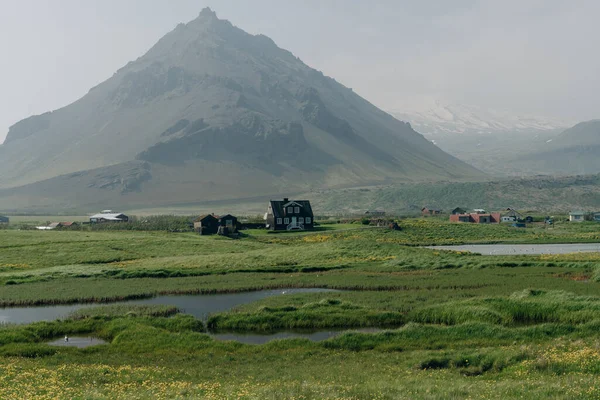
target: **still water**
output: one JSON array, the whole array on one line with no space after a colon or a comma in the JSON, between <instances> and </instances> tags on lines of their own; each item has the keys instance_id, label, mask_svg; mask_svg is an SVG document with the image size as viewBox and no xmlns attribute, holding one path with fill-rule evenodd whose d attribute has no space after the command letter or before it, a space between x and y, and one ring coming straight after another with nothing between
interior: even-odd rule
<instances>
[{"instance_id":1,"label":"still water","mask_svg":"<svg viewBox=\"0 0 600 400\"><path fill-rule=\"evenodd\" d=\"M310 288L311 289L283 289L227 294L203 295L161 296L152 298L113 303L119 305L168 305L177 307L185 313L205 321L209 314L226 311L235 307L273 296L309 293L333 292L335 290ZM82 304L55 306L31 307L17 307L0 309L0 323L26 324L41 321L50 321L66 318L72 312L83 308L98 307L104 304Z\"/></svg>"},{"instance_id":2,"label":"still water","mask_svg":"<svg viewBox=\"0 0 600 400\"><path fill-rule=\"evenodd\" d=\"M474 253L479 253L483 255L528 255L557 254L566 254L582 252L600 252L600 243L586 243L584 244L485 244L463 245L439 246L430 246L426 248L441 250L466 251Z\"/></svg>"}]
</instances>

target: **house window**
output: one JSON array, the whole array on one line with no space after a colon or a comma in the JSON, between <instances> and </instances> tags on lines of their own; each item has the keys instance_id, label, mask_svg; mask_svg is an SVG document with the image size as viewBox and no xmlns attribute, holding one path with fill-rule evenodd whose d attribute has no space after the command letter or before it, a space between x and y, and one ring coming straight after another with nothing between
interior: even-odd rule
<instances>
[{"instance_id":1,"label":"house window","mask_svg":"<svg viewBox=\"0 0 600 400\"><path fill-rule=\"evenodd\" d=\"M306 217L305 221L306 221L307 224L310 224L311 222L311 217Z\"/></svg>"},{"instance_id":2,"label":"house window","mask_svg":"<svg viewBox=\"0 0 600 400\"><path fill-rule=\"evenodd\" d=\"M303 217L299 217L299 223L302 224L304 223L304 218Z\"/></svg>"},{"instance_id":3,"label":"house window","mask_svg":"<svg viewBox=\"0 0 600 400\"><path fill-rule=\"evenodd\" d=\"M300 212L300 207L295 207L294 209L294 213L299 214Z\"/></svg>"},{"instance_id":4,"label":"house window","mask_svg":"<svg viewBox=\"0 0 600 400\"><path fill-rule=\"evenodd\" d=\"M280 225L282 224L282 218L277 218L277 224Z\"/></svg>"},{"instance_id":5,"label":"house window","mask_svg":"<svg viewBox=\"0 0 600 400\"><path fill-rule=\"evenodd\" d=\"M284 218L284 224L289 224L289 218Z\"/></svg>"},{"instance_id":6,"label":"house window","mask_svg":"<svg viewBox=\"0 0 600 400\"><path fill-rule=\"evenodd\" d=\"M294 212L293 209L294 211L293 207L288 207L288 214L292 214Z\"/></svg>"}]
</instances>

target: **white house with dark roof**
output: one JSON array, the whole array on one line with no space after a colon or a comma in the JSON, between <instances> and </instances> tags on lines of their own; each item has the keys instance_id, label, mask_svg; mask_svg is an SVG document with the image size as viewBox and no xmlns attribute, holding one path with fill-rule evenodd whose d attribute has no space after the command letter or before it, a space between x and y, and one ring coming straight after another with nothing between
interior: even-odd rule
<instances>
[{"instance_id":1,"label":"white house with dark roof","mask_svg":"<svg viewBox=\"0 0 600 400\"><path fill-rule=\"evenodd\" d=\"M100 213L93 215L89 217L91 223L117 222L129 222L129 217L124 214L120 213L116 213L111 210L105 210Z\"/></svg>"}]
</instances>

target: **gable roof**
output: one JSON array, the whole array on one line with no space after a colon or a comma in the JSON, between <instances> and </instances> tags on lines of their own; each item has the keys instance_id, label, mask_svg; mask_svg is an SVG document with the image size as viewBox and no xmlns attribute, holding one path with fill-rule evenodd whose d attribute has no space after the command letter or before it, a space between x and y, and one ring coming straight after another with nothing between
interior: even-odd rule
<instances>
[{"instance_id":1,"label":"gable roof","mask_svg":"<svg viewBox=\"0 0 600 400\"><path fill-rule=\"evenodd\" d=\"M219 219L219 216L212 214L203 214L196 218L193 222L202 222L207 219L214 219L215 221Z\"/></svg>"},{"instance_id":2,"label":"gable roof","mask_svg":"<svg viewBox=\"0 0 600 400\"><path fill-rule=\"evenodd\" d=\"M90 219L102 219L110 221L120 221L127 216L121 213L99 213L94 215L90 216Z\"/></svg>"},{"instance_id":3,"label":"gable roof","mask_svg":"<svg viewBox=\"0 0 600 400\"><path fill-rule=\"evenodd\" d=\"M227 219L236 219L236 220L238 219L234 216L230 214L227 214L222 216L218 219L220 220Z\"/></svg>"},{"instance_id":4,"label":"gable roof","mask_svg":"<svg viewBox=\"0 0 600 400\"><path fill-rule=\"evenodd\" d=\"M273 212L274 217L283 217L285 213L283 208L292 203L296 203L300 207L302 207L303 211L308 214L312 216L313 214L312 208L309 200L295 200L291 201L287 200L270 200L270 205Z\"/></svg>"}]
</instances>

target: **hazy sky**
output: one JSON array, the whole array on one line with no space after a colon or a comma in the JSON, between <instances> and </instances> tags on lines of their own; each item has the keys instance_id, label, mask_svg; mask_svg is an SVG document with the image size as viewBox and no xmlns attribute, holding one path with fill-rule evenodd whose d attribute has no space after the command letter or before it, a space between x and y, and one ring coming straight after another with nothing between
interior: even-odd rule
<instances>
[{"instance_id":1,"label":"hazy sky","mask_svg":"<svg viewBox=\"0 0 600 400\"><path fill-rule=\"evenodd\" d=\"M388 110L397 108L414 97L429 97L528 114L575 120L600 118L600 23L600 1L594 0L429 0L304 0L296 2L277 0L3 0L0 6L0 143L11 125L26 116L59 108L78 99L91 87L108 78L119 68L141 55L178 23L194 19L203 7L210 6L222 18L251 33L262 33L272 38L278 45L291 51L309 65L340 81L380 107Z\"/></svg>"}]
</instances>

